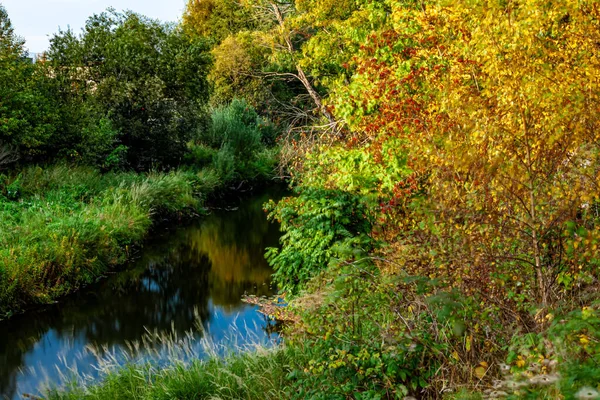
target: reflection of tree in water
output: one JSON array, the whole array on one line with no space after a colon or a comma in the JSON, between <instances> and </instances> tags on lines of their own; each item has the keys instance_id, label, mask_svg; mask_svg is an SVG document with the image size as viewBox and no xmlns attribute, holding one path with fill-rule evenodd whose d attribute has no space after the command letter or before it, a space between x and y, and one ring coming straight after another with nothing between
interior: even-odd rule
<instances>
[{"instance_id":1,"label":"reflection of tree in water","mask_svg":"<svg viewBox=\"0 0 600 400\"><path fill-rule=\"evenodd\" d=\"M83 338L85 342L109 346L122 345L129 341L140 340L147 330L170 331L172 326L179 335L193 328L198 314L205 323L209 317L209 297L215 305L224 306L234 312L243 294L267 295L272 294L270 287L271 270L264 259L264 248L278 244L279 232L277 227L267 222L261 205L270 197L266 195L244 201L237 212L217 212L192 226L172 232L147 244L138 260L125 270L42 312L34 312L0 324L0 396L14 397L16 372L24 365L24 357L35 345L48 347L48 353L63 345L58 342L52 343L49 338Z\"/></svg>"},{"instance_id":2,"label":"reflection of tree in water","mask_svg":"<svg viewBox=\"0 0 600 400\"><path fill-rule=\"evenodd\" d=\"M211 267L209 277L209 283L211 291L211 297L214 304L226 307L233 308L240 303L240 299L244 294L265 295L272 295L271 280L272 270L264 258L265 248L277 246L280 235L279 228L274 224L269 223L263 210L263 204L271 198L281 198L281 191L271 193L242 202L238 209L232 213L216 212L203 220L200 229L186 230L187 241L197 254L205 254L209 260Z\"/></svg>"}]
</instances>

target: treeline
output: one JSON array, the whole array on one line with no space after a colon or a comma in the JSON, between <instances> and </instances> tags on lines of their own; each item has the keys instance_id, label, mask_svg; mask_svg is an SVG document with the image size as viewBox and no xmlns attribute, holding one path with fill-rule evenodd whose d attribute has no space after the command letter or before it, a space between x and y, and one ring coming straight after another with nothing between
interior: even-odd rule
<instances>
[{"instance_id":1,"label":"treeline","mask_svg":"<svg viewBox=\"0 0 600 400\"><path fill-rule=\"evenodd\" d=\"M206 120L206 107L208 96L207 71L212 60L203 42L190 40L181 30L135 14L111 11L89 18L81 35L70 31L59 32L52 37L50 48L41 61L35 64L26 62L24 44L13 32L6 14L3 10L2 74L2 125L0 136L5 151L13 150L24 163L47 162L64 159L95 165L107 169L128 167L136 170L174 166L180 162L188 143Z\"/></svg>"},{"instance_id":2,"label":"treeline","mask_svg":"<svg viewBox=\"0 0 600 400\"><path fill-rule=\"evenodd\" d=\"M24 43L14 32L5 9L0 9L2 44L0 51L1 72L0 83L0 141L4 164L18 161L20 165L65 161L94 166L104 170L129 170L170 169L182 164L192 145L199 144L212 128L208 74L213 63L208 39L189 35L179 26L152 20L132 12L121 13L111 9L89 18L82 32L60 31L52 36L50 47L41 60L33 64L28 61ZM269 137L266 141L272 148L276 136L275 127L266 118L258 122L256 113L242 101L241 108L248 108L244 122L228 120L224 123L260 125ZM222 111L215 111L217 119L223 120ZM233 101L233 97L220 105L224 107ZM214 137L209 144L221 146Z\"/></svg>"}]
</instances>

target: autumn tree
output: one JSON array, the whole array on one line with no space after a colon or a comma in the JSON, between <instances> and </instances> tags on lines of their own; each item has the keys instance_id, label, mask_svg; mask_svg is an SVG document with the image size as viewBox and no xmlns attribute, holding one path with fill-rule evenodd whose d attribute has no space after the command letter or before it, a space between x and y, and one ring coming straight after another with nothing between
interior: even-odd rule
<instances>
[{"instance_id":1,"label":"autumn tree","mask_svg":"<svg viewBox=\"0 0 600 400\"><path fill-rule=\"evenodd\" d=\"M445 278L452 286L513 309L521 309L525 301L533 299L544 306L597 273L591 269L596 255L597 229L594 215L597 199L597 108L598 84L597 75L598 9L593 4L572 2L495 5L463 3L388 1L389 18L380 24L380 29L367 35L345 67L353 74L342 78L348 82L332 85L329 100L337 115L350 125L353 133L346 145L363 159L386 170L395 157L407 157L407 171L394 175L395 183L381 179L375 188L380 194L383 230L388 241L402 243L402 251L389 255L414 273ZM358 191L356 184L367 177L348 179L348 157L341 156L328 151L316 159L318 175L308 173L307 180ZM361 174L372 170L363 165Z\"/></svg>"},{"instance_id":2,"label":"autumn tree","mask_svg":"<svg viewBox=\"0 0 600 400\"><path fill-rule=\"evenodd\" d=\"M182 26L188 34L196 35L210 39L216 46L229 36L234 35L242 31L252 31L260 28L262 24L252 14L250 9L244 5L244 3L237 0L189 0L184 11Z\"/></svg>"},{"instance_id":3,"label":"autumn tree","mask_svg":"<svg viewBox=\"0 0 600 400\"><path fill-rule=\"evenodd\" d=\"M239 3L228 0L193 0L188 3L183 24L185 29L213 39L215 44L214 53L216 61L215 70L212 75L217 97L227 101L234 97L248 97L251 102L256 95L256 89L262 86L270 88L275 102L281 103L288 112L295 107L286 107L297 91L296 82L300 84L319 116L324 117L330 126L336 126L338 122L323 102L323 96L313 80L305 71L300 61L302 54L303 35L307 35L307 30L299 30L294 27L293 18L299 14L294 2L286 1L253 0ZM296 105L306 103L300 100L293 100ZM286 92L278 82L290 88ZM223 74L225 68L234 67L227 73ZM259 93L258 97L265 99L265 93ZM244 81L249 87L239 84ZM237 21L233 25L227 21ZM298 108L299 114L303 113L302 109Z\"/></svg>"},{"instance_id":4,"label":"autumn tree","mask_svg":"<svg viewBox=\"0 0 600 400\"><path fill-rule=\"evenodd\" d=\"M392 2L392 29L371 36L356 58L357 71L349 85L338 90L336 111L353 125L360 139L379 152L391 136L404 141L397 151L407 151L413 176L398 182L396 198L384 203L397 212L396 219L387 219L387 226L409 226L409 231L395 230L405 245L401 258L417 272L443 277L470 294L483 296L494 303L520 308L527 299L546 305L595 274L589 261L596 256L597 228L592 213L598 198L597 173L598 74L597 41L598 9L591 4L570 2L553 4L533 1L525 4L499 5L431 2L426 5ZM423 189L428 196L415 203L409 200Z\"/></svg>"},{"instance_id":5,"label":"autumn tree","mask_svg":"<svg viewBox=\"0 0 600 400\"><path fill-rule=\"evenodd\" d=\"M458 20L463 21L456 28L466 33L453 43L455 52L440 98L440 112L446 113L453 122L451 129L437 137L438 146L428 159L436 168L434 183L446 216L453 219L463 237L469 237L469 247L476 255L472 268L491 268L496 280L506 274L527 286L528 277L535 282L536 298L543 306L559 295L558 288L570 285L582 260L571 251L579 245L591 249L597 240L597 227L581 230L575 236L567 230L568 222L580 226L589 207L598 200L598 134L599 68L597 43L600 39L597 27L600 17L597 7L587 2L531 2L492 7L481 4L475 8L456 2ZM509 293L509 297L518 297L518 291Z\"/></svg>"}]
</instances>

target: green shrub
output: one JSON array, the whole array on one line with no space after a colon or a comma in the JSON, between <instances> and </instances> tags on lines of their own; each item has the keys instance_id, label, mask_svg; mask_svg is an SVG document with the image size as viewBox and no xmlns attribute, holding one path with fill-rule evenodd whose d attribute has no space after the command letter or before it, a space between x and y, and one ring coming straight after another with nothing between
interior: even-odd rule
<instances>
[{"instance_id":1,"label":"green shrub","mask_svg":"<svg viewBox=\"0 0 600 400\"><path fill-rule=\"evenodd\" d=\"M212 164L215 156L217 152L215 149L203 144L190 144L188 153L184 156L184 162L186 165L195 167L200 169L208 166Z\"/></svg>"},{"instance_id":2,"label":"green shrub","mask_svg":"<svg viewBox=\"0 0 600 400\"><path fill-rule=\"evenodd\" d=\"M242 172L241 178L245 180L265 180L270 179L277 175L279 163L279 148L266 148L256 154L255 158L246 164L245 168Z\"/></svg>"},{"instance_id":3,"label":"green shrub","mask_svg":"<svg viewBox=\"0 0 600 400\"><path fill-rule=\"evenodd\" d=\"M285 198L278 203L271 202L266 206L270 213L269 217L281 223L281 228L284 233L281 239L282 249L269 248L266 257L275 270L274 278L282 290L296 292L313 277L329 265L330 260L341 255L351 259L365 255L372 249L373 243L369 235L371 231L371 224L366 207L362 202L360 197L343 191L309 188L305 188L295 197ZM352 254L341 254L341 249L351 249Z\"/></svg>"},{"instance_id":4,"label":"green shrub","mask_svg":"<svg viewBox=\"0 0 600 400\"><path fill-rule=\"evenodd\" d=\"M236 160L234 154L229 150L228 146L224 146L215 154L213 165L215 169L224 182L228 182L232 181L235 177L236 171Z\"/></svg>"},{"instance_id":5,"label":"green shrub","mask_svg":"<svg viewBox=\"0 0 600 400\"><path fill-rule=\"evenodd\" d=\"M299 299L304 331L293 338L293 344L302 347L308 359L307 366L292 371L290 384L296 399L403 399L407 394L418 395L425 393L451 351L452 326L447 321L461 308L454 297L436 287L435 283L427 279L416 279L392 277L382 274L369 259L362 259L351 262L335 263L317 279L309 285L310 293L307 297ZM330 283L323 289L323 282Z\"/></svg>"},{"instance_id":6,"label":"green shrub","mask_svg":"<svg viewBox=\"0 0 600 400\"><path fill-rule=\"evenodd\" d=\"M199 143L191 143L184 161L186 165L196 170L210 166L220 177L223 182L242 181L251 181L272 178L276 173L276 165L278 161L278 149L273 147L278 133L276 127L269 121L259 118L255 110L243 100L235 99L230 105L214 109L211 115L210 126L199 135Z\"/></svg>"},{"instance_id":7,"label":"green shrub","mask_svg":"<svg viewBox=\"0 0 600 400\"><path fill-rule=\"evenodd\" d=\"M213 110L211 117L211 124L209 129L205 133L201 135L200 140L207 145L214 148L221 148L227 146L235 156L242 156L249 158L253 153L261 148L261 133L258 127L258 117L254 109L243 100L234 99L230 105Z\"/></svg>"}]
</instances>

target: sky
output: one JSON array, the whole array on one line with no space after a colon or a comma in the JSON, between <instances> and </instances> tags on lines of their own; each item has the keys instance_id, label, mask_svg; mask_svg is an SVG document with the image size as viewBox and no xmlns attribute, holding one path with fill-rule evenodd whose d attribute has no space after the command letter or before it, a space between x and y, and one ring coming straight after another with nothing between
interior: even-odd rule
<instances>
[{"instance_id":1,"label":"sky","mask_svg":"<svg viewBox=\"0 0 600 400\"><path fill-rule=\"evenodd\" d=\"M95 13L99 13L111 6L120 11L129 10L163 21L179 21L187 0L0 0L0 2L6 9L17 34L25 39L30 52L39 53L48 49L50 35L57 32L59 27L65 31L69 27L79 34L88 17Z\"/></svg>"}]
</instances>

